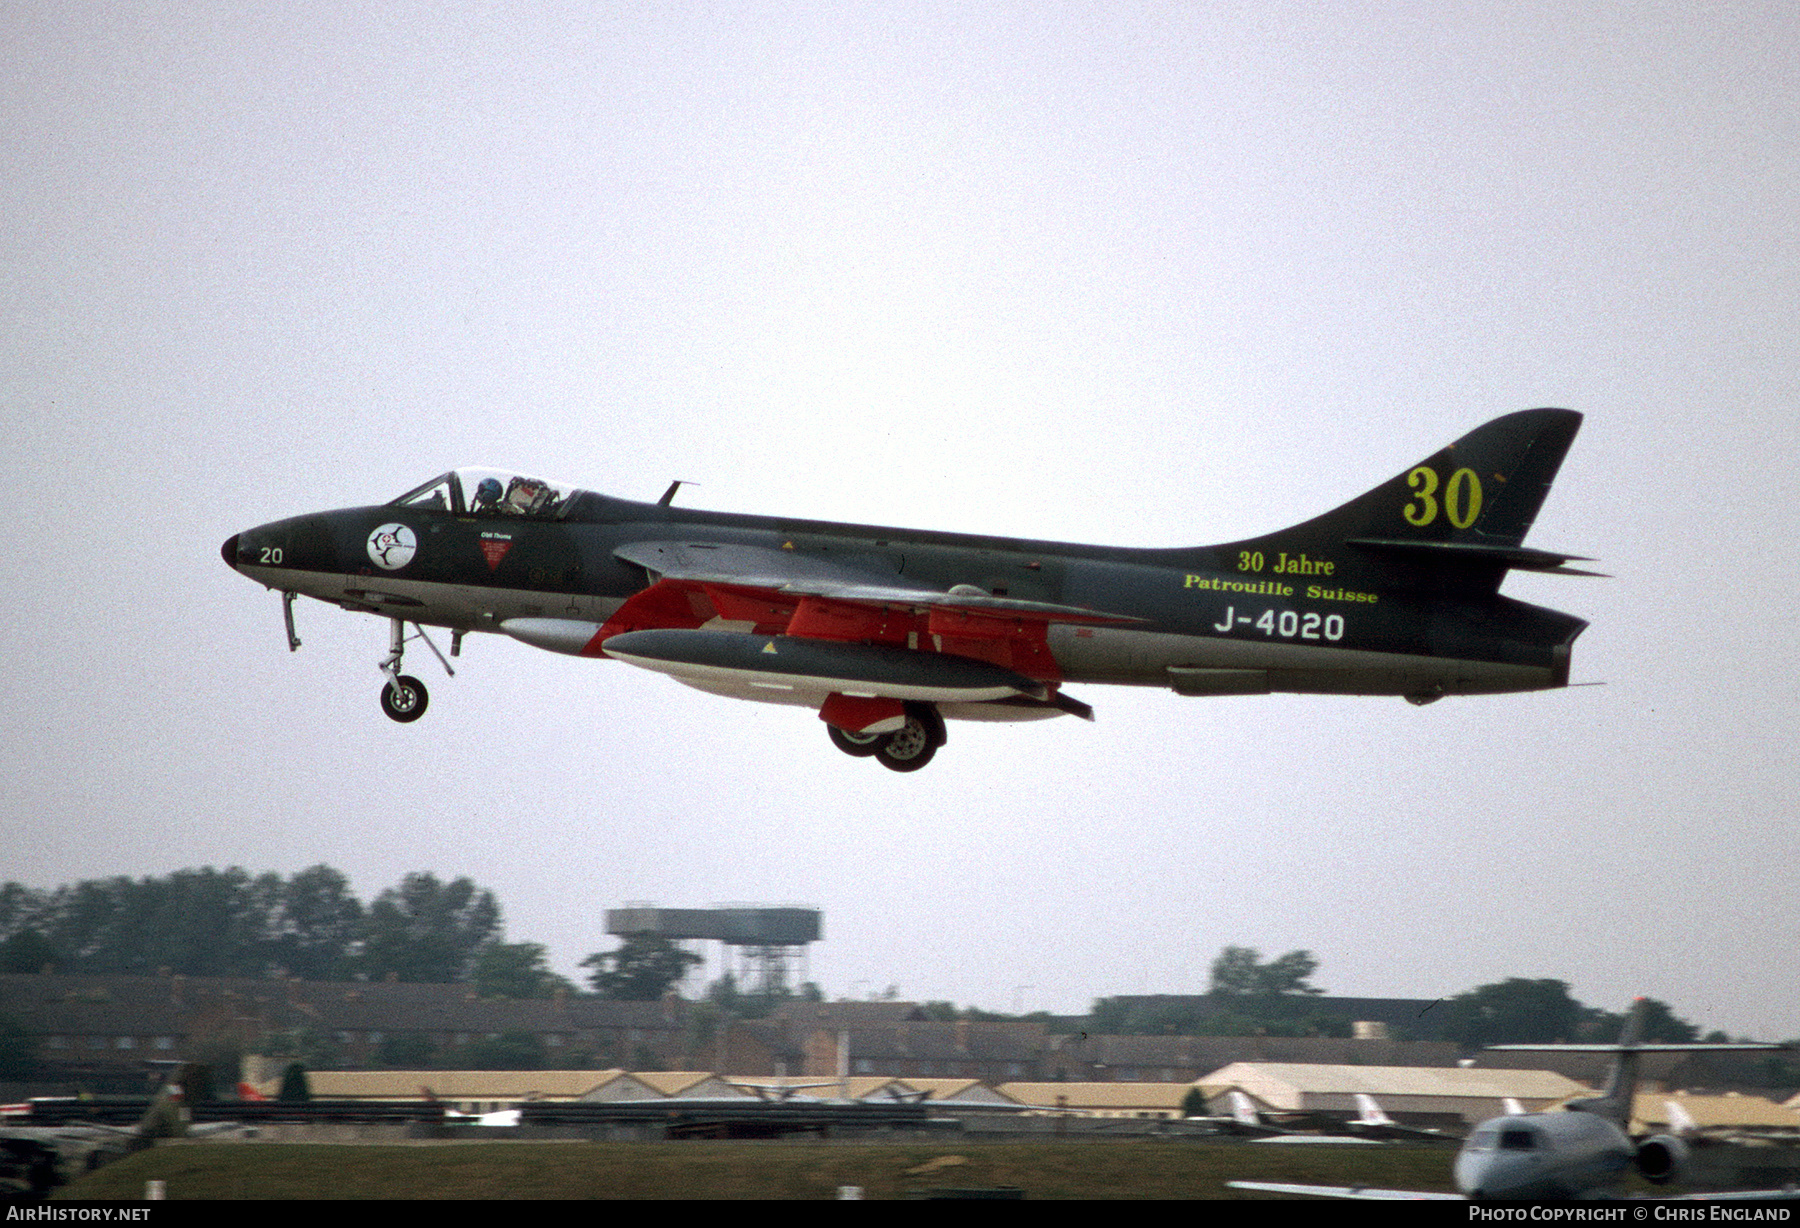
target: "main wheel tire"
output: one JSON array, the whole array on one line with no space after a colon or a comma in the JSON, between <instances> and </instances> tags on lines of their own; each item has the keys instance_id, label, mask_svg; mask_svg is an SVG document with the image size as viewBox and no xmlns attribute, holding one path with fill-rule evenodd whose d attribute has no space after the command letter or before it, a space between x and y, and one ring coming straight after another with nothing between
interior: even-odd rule
<instances>
[{"instance_id":1,"label":"main wheel tire","mask_svg":"<svg viewBox=\"0 0 1800 1228\"><path fill-rule=\"evenodd\" d=\"M947 743L947 734L945 722L935 705L921 702L909 702L906 706L909 715L915 715L924 725L933 747L941 747Z\"/></svg>"},{"instance_id":2,"label":"main wheel tire","mask_svg":"<svg viewBox=\"0 0 1800 1228\"><path fill-rule=\"evenodd\" d=\"M828 734L833 745L846 754L855 757L868 757L876 755L880 748L883 734L855 734L827 724Z\"/></svg>"},{"instance_id":3,"label":"main wheel tire","mask_svg":"<svg viewBox=\"0 0 1800 1228\"><path fill-rule=\"evenodd\" d=\"M935 724L936 712L928 709L926 715L913 711L914 705L909 704L906 723L900 730L881 739L876 755L879 762L888 769L899 772L913 772L926 765L934 756L942 738L941 723Z\"/></svg>"},{"instance_id":4,"label":"main wheel tire","mask_svg":"<svg viewBox=\"0 0 1800 1228\"><path fill-rule=\"evenodd\" d=\"M381 709L391 719L400 723L409 723L416 720L425 713L429 700L427 689L422 682L411 676L401 675L397 678L398 694L394 684L383 685L380 697Z\"/></svg>"}]
</instances>

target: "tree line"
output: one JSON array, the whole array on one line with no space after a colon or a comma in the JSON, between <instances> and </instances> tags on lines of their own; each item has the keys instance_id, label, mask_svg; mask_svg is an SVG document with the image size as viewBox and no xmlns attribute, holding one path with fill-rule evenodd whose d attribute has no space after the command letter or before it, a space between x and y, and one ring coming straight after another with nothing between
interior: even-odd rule
<instances>
[{"instance_id":1,"label":"tree line","mask_svg":"<svg viewBox=\"0 0 1800 1228\"><path fill-rule=\"evenodd\" d=\"M1323 1008L1317 1000L1324 991L1309 983L1320 963L1309 951L1297 950L1265 962L1256 949L1228 945L1213 963L1207 995L1096 999L1088 1024L1097 1033L1235 1036L1350 1036L1351 1020ZM1615 1040L1620 1034L1626 1015L1584 1005L1571 996L1568 982L1551 979L1509 978L1431 1002L1410 1025L1394 1031L1395 1040L1449 1040L1468 1050L1494 1044L1525 1044ZM1643 1040L1667 1043L1726 1040L1718 1031L1701 1038L1701 1028L1678 1017L1665 1002L1646 999Z\"/></svg>"},{"instance_id":2,"label":"tree line","mask_svg":"<svg viewBox=\"0 0 1800 1228\"><path fill-rule=\"evenodd\" d=\"M377 980L472 984L482 998L545 998L578 988L549 967L546 946L503 941L502 912L494 893L463 877L445 881L428 872L408 874L365 906L340 871L318 864L286 878L272 872L254 876L239 867L183 869L162 877L93 879L45 891L10 882L0 885L0 973L162 974L260 979L280 975L311 981ZM703 959L666 938L633 934L613 950L593 952L580 962L594 996L617 1001L656 1001L677 987ZM706 1000L739 1019L766 1013L781 995L739 994L729 973L707 990Z\"/></svg>"},{"instance_id":3,"label":"tree line","mask_svg":"<svg viewBox=\"0 0 1800 1228\"><path fill-rule=\"evenodd\" d=\"M502 914L493 895L465 878L444 881L429 873L409 874L365 907L340 871L318 864L286 878L272 872L254 876L239 867L178 870L164 877L91 879L45 891L9 882L0 887L0 970L147 975L165 970L188 975L259 978L281 973L309 980L383 979L450 981L468 978L482 949L499 941Z\"/></svg>"},{"instance_id":4,"label":"tree line","mask_svg":"<svg viewBox=\"0 0 1800 1228\"><path fill-rule=\"evenodd\" d=\"M314 981L383 980L474 983L484 997L531 998L575 988L548 968L546 948L539 943L504 943L501 908L494 894L465 877L444 880L428 872L411 873L364 905L341 872L319 864L286 877L271 872L253 876L239 867L183 869L161 877L91 879L45 891L10 882L0 885L0 972L152 975L166 972L195 976L262 978L283 975Z\"/></svg>"},{"instance_id":5,"label":"tree line","mask_svg":"<svg viewBox=\"0 0 1800 1228\"><path fill-rule=\"evenodd\" d=\"M411 873L364 905L341 872L321 863L285 878L272 872L254 876L239 867L183 869L162 877L93 879L42 891L11 882L0 885L0 971L146 975L168 972L196 976L471 983L483 998L542 998L577 988L552 970L542 944L503 942L502 912L494 893L463 877L445 881L428 872ZM1213 962L1207 995L1096 999L1082 1029L1107 1034L1347 1036L1350 1022L1320 1006L1322 990L1310 984L1320 961L1302 949L1266 960L1254 948L1227 946ZM1614 1039L1624 1016L1576 1002L1563 980L1510 978L1437 1000L1395 1038L1450 1040L1470 1049L1489 1044ZM583 960L591 990L603 999L654 1001L678 986L701 958L665 939L638 935ZM728 973L706 990L702 1004L722 1017L755 1018L790 995L745 995ZM1700 1039L1700 1028L1677 1017L1667 1003L1648 1001L1645 1039L1677 1043ZM1004 1015L928 1002L927 1017L1003 1019ZM824 995L810 984L798 995L816 1000Z\"/></svg>"}]
</instances>

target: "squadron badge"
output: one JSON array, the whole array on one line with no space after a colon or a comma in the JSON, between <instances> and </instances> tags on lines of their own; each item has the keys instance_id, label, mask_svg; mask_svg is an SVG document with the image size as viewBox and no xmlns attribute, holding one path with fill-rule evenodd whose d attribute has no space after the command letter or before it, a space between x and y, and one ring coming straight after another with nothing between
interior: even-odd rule
<instances>
[{"instance_id":1,"label":"squadron badge","mask_svg":"<svg viewBox=\"0 0 1800 1228\"><path fill-rule=\"evenodd\" d=\"M398 523L390 523L378 527L371 534L367 542L367 554L376 565L386 570L395 570L403 567L411 561L417 550L417 540L413 531L405 525Z\"/></svg>"}]
</instances>

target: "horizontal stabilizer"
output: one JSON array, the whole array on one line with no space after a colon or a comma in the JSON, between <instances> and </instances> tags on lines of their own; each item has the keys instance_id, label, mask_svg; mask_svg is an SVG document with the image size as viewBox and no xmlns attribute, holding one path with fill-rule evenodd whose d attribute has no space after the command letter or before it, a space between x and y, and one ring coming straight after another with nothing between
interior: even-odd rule
<instances>
[{"instance_id":1,"label":"horizontal stabilizer","mask_svg":"<svg viewBox=\"0 0 1800 1228\"><path fill-rule=\"evenodd\" d=\"M1371 538L1349 538L1346 544L1381 553L1409 556L1420 562L1499 564L1508 568L1558 574L1603 577L1601 573L1566 567L1568 561L1593 561L1585 557L1516 546L1490 545L1465 542Z\"/></svg>"}]
</instances>

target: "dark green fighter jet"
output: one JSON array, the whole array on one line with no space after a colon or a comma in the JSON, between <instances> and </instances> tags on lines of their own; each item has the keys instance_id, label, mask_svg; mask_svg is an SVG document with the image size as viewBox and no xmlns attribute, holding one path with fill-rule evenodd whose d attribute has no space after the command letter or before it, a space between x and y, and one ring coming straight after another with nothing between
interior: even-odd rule
<instances>
[{"instance_id":1,"label":"dark green fighter jet","mask_svg":"<svg viewBox=\"0 0 1800 1228\"><path fill-rule=\"evenodd\" d=\"M449 628L453 657L468 631L496 632L553 652L624 661L718 695L814 708L838 749L902 772L921 768L945 741L945 719L1024 720L1093 712L1064 689L1069 682L1161 686L1185 696L1304 693L1402 696L1417 704L1455 696L1564 687L1582 619L1500 596L1509 569L1585 574L1565 565L1580 558L1521 545L1581 422L1574 411L1536 408L1496 419L1335 511L1277 533L1216 546L1158 549L1117 548L707 512L674 507L675 483L656 504L631 502L516 473L468 468L440 475L385 504L298 516L240 533L223 543L224 562L283 595L290 648L297 648L291 607L297 593L390 620L381 705L394 721L416 720L428 704L425 685L401 671L406 643L417 637L453 672L423 627Z\"/></svg>"}]
</instances>

